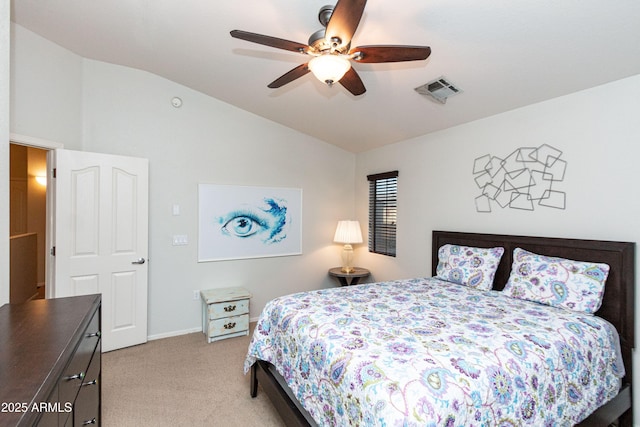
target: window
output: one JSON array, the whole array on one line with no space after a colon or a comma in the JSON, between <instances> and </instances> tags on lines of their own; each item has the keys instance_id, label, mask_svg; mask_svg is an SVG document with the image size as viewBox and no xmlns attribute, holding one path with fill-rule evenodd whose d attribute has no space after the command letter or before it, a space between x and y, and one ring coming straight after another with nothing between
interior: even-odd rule
<instances>
[{"instance_id":1,"label":"window","mask_svg":"<svg viewBox=\"0 0 640 427\"><path fill-rule=\"evenodd\" d=\"M397 183L398 171L391 171L367 176L369 183L369 251L375 253L396 257L396 229L397 207Z\"/></svg>"}]
</instances>

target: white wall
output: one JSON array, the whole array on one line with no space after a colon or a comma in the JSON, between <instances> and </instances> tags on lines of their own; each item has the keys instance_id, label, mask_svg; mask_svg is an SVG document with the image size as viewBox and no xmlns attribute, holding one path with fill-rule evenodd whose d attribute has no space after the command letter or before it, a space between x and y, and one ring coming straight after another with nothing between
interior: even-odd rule
<instances>
[{"instance_id":1,"label":"white wall","mask_svg":"<svg viewBox=\"0 0 640 427\"><path fill-rule=\"evenodd\" d=\"M13 133L60 143L69 149L81 149L82 115L82 58L63 48L20 26L12 23L11 28L11 132Z\"/></svg>"},{"instance_id":2,"label":"white wall","mask_svg":"<svg viewBox=\"0 0 640 427\"><path fill-rule=\"evenodd\" d=\"M400 143L358 155L356 161L356 202L358 219L367 223L368 188L366 174L399 169L398 194L398 257L393 258L370 254L362 247L357 254L359 264L370 269L378 280L431 275L431 231L435 229L457 231L531 235L639 242L640 238L640 198L638 192L640 152L640 74L626 79ZM473 160L486 154L506 156L519 147L536 146L548 144L562 151L562 158L568 162L565 181L553 188L567 192L567 209L538 208L534 211L502 209L494 205L491 213L476 213L474 198L480 194L474 182ZM640 407L640 394L634 394L634 407ZM636 271L639 267L640 248L636 248ZM633 385L640 386L637 368ZM640 307L640 292L636 292L636 305ZM640 361L635 353L634 366ZM636 331L640 320L636 315Z\"/></svg>"},{"instance_id":3,"label":"white wall","mask_svg":"<svg viewBox=\"0 0 640 427\"><path fill-rule=\"evenodd\" d=\"M10 105L9 99L10 89L9 77L10 67L10 0L0 0L0 306L9 302L9 183L9 139Z\"/></svg>"},{"instance_id":4,"label":"white wall","mask_svg":"<svg viewBox=\"0 0 640 427\"><path fill-rule=\"evenodd\" d=\"M157 337L194 330L200 327L200 302L192 300L192 290L230 286L244 286L252 292L251 318L256 318L268 300L287 293L337 285L327 275L327 269L340 264L340 246L331 243L337 220L353 217L355 155L146 72L81 58L49 42L15 24L13 94L11 132L64 143L65 148L149 158L150 169L149 335ZM210 183L303 188L303 255L297 256L219 262L197 263L197 183ZM176 234L189 235L189 246L172 246L171 237ZM60 96L61 87L70 93L70 99L56 104L52 99ZM173 96L182 97L183 105L179 110L170 104ZM171 207L180 204L182 214L173 217Z\"/></svg>"},{"instance_id":5,"label":"white wall","mask_svg":"<svg viewBox=\"0 0 640 427\"><path fill-rule=\"evenodd\" d=\"M366 223L368 199L366 174L399 169L398 255L396 259L367 253L365 248L360 248L359 259L367 262L379 279L430 274L431 262L430 232L434 229L504 233L632 241L640 241L640 199L637 188L640 153L640 122L637 115L640 110L640 75L580 92L357 155L356 180L356 206L358 219ZM474 198L480 194L474 182L473 160L486 154L506 156L519 147L537 146L546 143L562 151L567 164L565 180L553 187L567 193L567 209L538 208L533 211L502 209L494 205L491 213L476 213Z\"/></svg>"}]
</instances>

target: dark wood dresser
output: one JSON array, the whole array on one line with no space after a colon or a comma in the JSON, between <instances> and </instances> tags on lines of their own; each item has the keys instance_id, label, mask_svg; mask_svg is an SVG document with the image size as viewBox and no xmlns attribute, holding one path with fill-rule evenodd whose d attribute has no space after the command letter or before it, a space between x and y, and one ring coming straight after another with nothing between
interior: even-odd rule
<instances>
[{"instance_id":1,"label":"dark wood dresser","mask_svg":"<svg viewBox=\"0 0 640 427\"><path fill-rule=\"evenodd\" d=\"M8 304L0 308L0 426L66 426L99 425L101 409L101 295L96 295L44 300L37 300L15 305Z\"/></svg>"}]
</instances>

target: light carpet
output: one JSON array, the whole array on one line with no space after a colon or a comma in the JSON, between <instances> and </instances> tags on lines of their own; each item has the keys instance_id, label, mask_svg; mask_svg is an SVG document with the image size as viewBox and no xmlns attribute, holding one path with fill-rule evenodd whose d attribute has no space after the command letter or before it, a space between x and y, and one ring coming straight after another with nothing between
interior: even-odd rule
<instances>
[{"instance_id":1,"label":"light carpet","mask_svg":"<svg viewBox=\"0 0 640 427\"><path fill-rule=\"evenodd\" d=\"M193 333L185 335L152 341L148 343L103 354L102 367L102 425L108 427L147 426L218 426L222 427L283 426L283 422L260 387L257 398L251 398L249 390L250 374L244 375L243 365L250 337L231 338L208 344L203 333Z\"/></svg>"}]
</instances>

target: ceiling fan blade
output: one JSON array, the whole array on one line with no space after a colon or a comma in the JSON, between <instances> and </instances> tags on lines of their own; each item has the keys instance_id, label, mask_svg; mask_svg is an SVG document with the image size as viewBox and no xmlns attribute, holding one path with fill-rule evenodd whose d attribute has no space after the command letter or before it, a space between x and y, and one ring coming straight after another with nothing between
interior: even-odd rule
<instances>
[{"instance_id":1,"label":"ceiling fan blade","mask_svg":"<svg viewBox=\"0 0 640 427\"><path fill-rule=\"evenodd\" d=\"M308 66L309 65L305 63L291 70L272 82L267 86L270 88L278 88L283 86L305 75L310 71Z\"/></svg>"},{"instance_id":2,"label":"ceiling fan blade","mask_svg":"<svg viewBox=\"0 0 640 427\"><path fill-rule=\"evenodd\" d=\"M431 53L431 48L427 46L397 46L388 45L384 46L361 46L351 49L349 55L355 55L353 59L358 62L365 63L373 63L396 62L422 60L427 59Z\"/></svg>"},{"instance_id":3,"label":"ceiling fan blade","mask_svg":"<svg viewBox=\"0 0 640 427\"><path fill-rule=\"evenodd\" d=\"M311 49L308 45L296 42L278 38L244 31L238 30L233 30L229 33L232 37L256 43L276 48L302 53L306 53Z\"/></svg>"},{"instance_id":4,"label":"ceiling fan blade","mask_svg":"<svg viewBox=\"0 0 640 427\"><path fill-rule=\"evenodd\" d=\"M366 0L338 0L326 28L326 39L330 41L335 38L337 43L335 48L340 49L348 46L358 26L364 11Z\"/></svg>"},{"instance_id":5,"label":"ceiling fan blade","mask_svg":"<svg viewBox=\"0 0 640 427\"><path fill-rule=\"evenodd\" d=\"M366 89L360 77L352 66L346 73L339 81L339 83L355 96L361 95L365 93Z\"/></svg>"}]
</instances>

